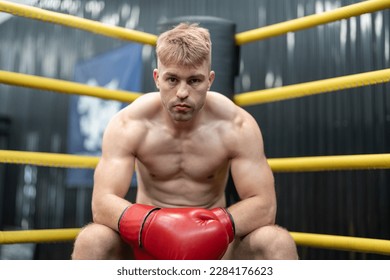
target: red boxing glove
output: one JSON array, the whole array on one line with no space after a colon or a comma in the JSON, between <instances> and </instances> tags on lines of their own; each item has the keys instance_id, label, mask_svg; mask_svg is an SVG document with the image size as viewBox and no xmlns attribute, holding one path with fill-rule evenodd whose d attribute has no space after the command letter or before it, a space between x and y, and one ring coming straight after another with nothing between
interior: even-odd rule
<instances>
[{"instance_id":1,"label":"red boxing glove","mask_svg":"<svg viewBox=\"0 0 390 280\"><path fill-rule=\"evenodd\" d=\"M145 260L150 260L155 259L146 252L140 248L140 237L141 231L143 224L148 217L154 215L154 212L160 209L155 207L141 204L134 204L126 208L121 215L118 222L118 226L119 232L121 236L124 241L132 246L134 253L136 259Z\"/></svg>"},{"instance_id":2,"label":"red boxing glove","mask_svg":"<svg viewBox=\"0 0 390 280\"><path fill-rule=\"evenodd\" d=\"M219 207L221 208L215 208L211 210L218 218L221 223L225 226L227 234L228 234L229 238L229 242L231 242L234 240L235 232L235 226L233 218L229 211L225 208Z\"/></svg>"},{"instance_id":3,"label":"red boxing glove","mask_svg":"<svg viewBox=\"0 0 390 280\"><path fill-rule=\"evenodd\" d=\"M213 211L200 208L167 208L155 211L147 217L144 223L141 234L140 247L153 257L160 260L167 259L199 260L216 259L221 259L226 251L229 244L233 239L234 234L232 230L231 221L229 231L227 231L227 214L222 214L223 209L217 209Z\"/></svg>"},{"instance_id":4,"label":"red boxing glove","mask_svg":"<svg viewBox=\"0 0 390 280\"><path fill-rule=\"evenodd\" d=\"M234 238L234 223L230 214L225 208L216 208L210 211L202 208L173 208L161 209L151 206L139 204L134 204L123 211L118 223L119 233L125 241L133 247L134 252L136 259L203 259L220 259L226 251L229 244Z\"/></svg>"}]
</instances>

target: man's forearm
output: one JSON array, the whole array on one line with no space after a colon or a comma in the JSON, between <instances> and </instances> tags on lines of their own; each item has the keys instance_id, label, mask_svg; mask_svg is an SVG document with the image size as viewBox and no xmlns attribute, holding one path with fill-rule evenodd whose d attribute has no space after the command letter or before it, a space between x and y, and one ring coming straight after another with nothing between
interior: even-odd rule
<instances>
[{"instance_id":1,"label":"man's forearm","mask_svg":"<svg viewBox=\"0 0 390 280\"><path fill-rule=\"evenodd\" d=\"M107 194L99 198L94 198L92 202L92 208L93 218L94 222L108 226L114 230L118 230L117 228L118 220L124 209L130 205L128 201L115 195Z\"/></svg>"},{"instance_id":2,"label":"man's forearm","mask_svg":"<svg viewBox=\"0 0 390 280\"><path fill-rule=\"evenodd\" d=\"M264 202L256 196L242 200L231 206L228 209L232 216L234 220L236 229L236 236L242 237L248 234L256 229L266 225L274 224L276 216L276 205L272 204L273 205L264 205Z\"/></svg>"}]
</instances>

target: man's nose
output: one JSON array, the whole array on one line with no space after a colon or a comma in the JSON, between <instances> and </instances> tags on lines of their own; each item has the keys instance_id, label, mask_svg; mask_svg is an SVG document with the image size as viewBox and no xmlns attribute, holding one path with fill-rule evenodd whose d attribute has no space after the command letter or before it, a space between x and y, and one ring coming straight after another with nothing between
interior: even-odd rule
<instances>
[{"instance_id":1,"label":"man's nose","mask_svg":"<svg viewBox=\"0 0 390 280\"><path fill-rule=\"evenodd\" d=\"M188 85L185 83L181 83L179 87L176 94L177 98L182 99L183 99L187 98L189 94Z\"/></svg>"}]
</instances>

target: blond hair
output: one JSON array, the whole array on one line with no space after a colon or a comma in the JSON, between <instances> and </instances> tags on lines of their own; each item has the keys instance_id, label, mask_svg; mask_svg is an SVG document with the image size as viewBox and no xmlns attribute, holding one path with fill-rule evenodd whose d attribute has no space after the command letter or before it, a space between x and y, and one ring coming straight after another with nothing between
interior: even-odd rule
<instances>
[{"instance_id":1,"label":"blond hair","mask_svg":"<svg viewBox=\"0 0 390 280\"><path fill-rule=\"evenodd\" d=\"M156 52L158 60L164 65L170 65L172 64L189 67L194 67L202 65L205 60L211 64L211 45L210 34L208 30L199 26L198 24L181 23L172 29L165 32L160 35L157 41Z\"/></svg>"}]
</instances>

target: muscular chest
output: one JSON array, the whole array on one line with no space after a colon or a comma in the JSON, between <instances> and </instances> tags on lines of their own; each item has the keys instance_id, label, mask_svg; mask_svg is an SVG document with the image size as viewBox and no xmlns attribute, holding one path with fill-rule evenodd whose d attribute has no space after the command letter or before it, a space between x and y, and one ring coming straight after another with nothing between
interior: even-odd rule
<instances>
[{"instance_id":1,"label":"muscular chest","mask_svg":"<svg viewBox=\"0 0 390 280\"><path fill-rule=\"evenodd\" d=\"M168 180L178 178L187 178L198 181L214 179L219 173L226 172L228 164L228 156L226 150L223 146L223 142L218 133L211 131L204 131L198 132L182 137L175 136L161 129L157 129L149 133L139 150L137 155L137 159L141 164L144 172L153 177L163 180Z\"/></svg>"}]
</instances>

